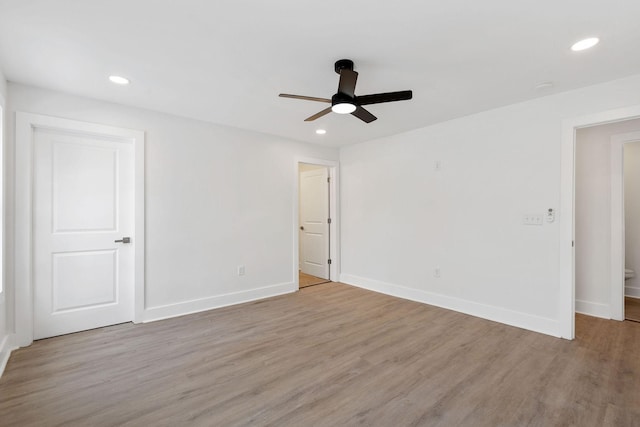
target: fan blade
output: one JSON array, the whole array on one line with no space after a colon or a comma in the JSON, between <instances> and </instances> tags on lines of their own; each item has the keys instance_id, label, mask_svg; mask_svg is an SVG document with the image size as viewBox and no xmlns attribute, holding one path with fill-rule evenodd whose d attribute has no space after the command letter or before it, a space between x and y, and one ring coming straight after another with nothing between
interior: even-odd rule
<instances>
[{"instance_id":1,"label":"fan blade","mask_svg":"<svg viewBox=\"0 0 640 427\"><path fill-rule=\"evenodd\" d=\"M369 123L377 119L377 117L372 114L367 110L360 106L358 106L355 111L351 113L353 115L358 118L367 123Z\"/></svg>"},{"instance_id":2,"label":"fan blade","mask_svg":"<svg viewBox=\"0 0 640 427\"><path fill-rule=\"evenodd\" d=\"M331 107L329 107L305 119L305 121L312 121L317 119L331 112Z\"/></svg>"},{"instance_id":3,"label":"fan blade","mask_svg":"<svg viewBox=\"0 0 640 427\"><path fill-rule=\"evenodd\" d=\"M401 91L395 92L374 94L370 95L358 96L355 101L359 105L367 105L381 103L391 102L395 101L408 100L412 99L412 93L411 89L406 91Z\"/></svg>"},{"instance_id":4,"label":"fan blade","mask_svg":"<svg viewBox=\"0 0 640 427\"><path fill-rule=\"evenodd\" d=\"M342 69L340 72L340 77L338 91L349 96L353 98L355 96L354 94L358 73L352 70L346 69Z\"/></svg>"},{"instance_id":5,"label":"fan blade","mask_svg":"<svg viewBox=\"0 0 640 427\"><path fill-rule=\"evenodd\" d=\"M279 94L280 97L297 99L313 101L328 103L331 103L331 100L326 98L311 97L305 96L296 95L288 94L281 94L283 93Z\"/></svg>"}]
</instances>

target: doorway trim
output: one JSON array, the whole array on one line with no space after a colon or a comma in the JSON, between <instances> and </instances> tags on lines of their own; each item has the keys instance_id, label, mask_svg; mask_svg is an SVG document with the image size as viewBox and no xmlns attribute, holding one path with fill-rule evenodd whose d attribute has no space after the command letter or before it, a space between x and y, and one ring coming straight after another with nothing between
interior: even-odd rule
<instances>
[{"instance_id":1,"label":"doorway trim","mask_svg":"<svg viewBox=\"0 0 640 427\"><path fill-rule=\"evenodd\" d=\"M560 282L558 304L558 317L560 324L560 336L567 339L575 339L575 250L574 246L575 234L575 155L576 133L578 129L640 118L640 105L636 105L563 120L562 125L560 187L560 210L559 215L560 225L560 265L559 278Z\"/></svg>"},{"instance_id":2,"label":"doorway trim","mask_svg":"<svg viewBox=\"0 0 640 427\"><path fill-rule=\"evenodd\" d=\"M134 322L141 322L144 310L145 257L144 214L144 132L140 131L23 112L16 112L15 140L16 144L15 167L15 235L14 284L15 306L15 344L20 347L29 346L33 341L33 305L33 213L32 209L33 185L33 134L36 129L59 130L103 137L113 137L132 143L134 147L134 222L136 241L135 249Z\"/></svg>"},{"instance_id":3,"label":"doorway trim","mask_svg":"<svg viewBox=\"0 0 640 427\"><path fill-rule=\"evenodd\" d=\"M330 280L335 281L339 278L340 266L340 237L339 232L340 228L339 207L339 162L329 160L314 158L298 157L294 159L294 171L295 177L294 181L293 226L293 252L294 256L293 263L293 275L296 292L299 288L299 276L298 272L299 266L299 192L300 185L299 178L299 166L301 163L328 167L330 181L329 189L330 193L329 207L331 222L329 226L330 237L329 252L332 262L329 269Z\"/></svg>"},{"instance_id":4,"label":"doorway trim","mask_svg":"<svg viewBox=\"0 0 640 427\"><path fill-rule=\"evenodd\" d=\"M640 141L640 132L630 132L611 136L611 261L611 283L610 318L616 320L624 320L624 308L625 286L624 272L625 268L625 222L624 199L624 144Z\"/></svg>"}]
</instances>

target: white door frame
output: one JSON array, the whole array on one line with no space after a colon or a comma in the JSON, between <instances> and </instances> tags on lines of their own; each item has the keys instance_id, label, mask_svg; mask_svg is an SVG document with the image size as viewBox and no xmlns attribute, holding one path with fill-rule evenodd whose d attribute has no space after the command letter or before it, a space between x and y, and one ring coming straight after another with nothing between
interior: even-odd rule
<instances>
[{"instance_id":1,"label":"white door frame","mask_svg":"<svg viewBox=\"0 0 640 427\"><path fill-rule=\"evenodd\" d=\"M135 218L134 223L136 240L135 256L134 322L141 322L144 309L144 241L144 132L29 113L16 112L15 196L15 263L14 267L15 323L15 344L21 347L29 345L33 342L33 247L33 226L32 207L33 185L33 133L37 129L59 130L103 137L117 138L123 141L130 141L134 146L134 200Z\"/></svg>"},{"instance_id":2,"label":"white door frame","mask_svg":"<svg viewBox=\"0 0 640 427\"><path fill-rule=\"evenodd\" d=\"M611 268L611 287L610 318L616 320L624 320L624 310L625 282L624 278L625 262L625 222L624 199L624 144L640 141L640 132L631 132L611 136Z\"/></svg>"},{"instance_id":3,"label":"white door frame","mask_svg":"<svg viewBox=\"0 0 640 427\"><path fill-rule=\"evenodd\" d=\"M575 155L576 133L577 129L640 118L640 105L637 105L564 120L562 124L561 159L561 178L559 223L560 231L560 268L559 277L560 281L558 305L561 338L574 339L575 335L575 261L573 244L575 237Z\"/></svg>"},{"instance_id":4,"label":"white door frame","mask_svg":"<svg viewBox=\"0 0 640 427\"><path fill-rule=\"evenodd\" d=\"M295 290L299 290L299 276L298 272L299 266L299 192L300 185L299 180L299 164L301 163L325 166L328 168L330 183L329 189L330 193L330 211L331 223L329 228L330 236L330 244L329 251L332 262L329 269L331 281L339 281L340 264L339 237L339 199L338 195L339 183L339 162L322 159L300 157L295 159L294 163L295 185L294 192L293 215L294 221L293 226L294 246L293 251L294 255L293 272Z\"/></svg>"}]
</instances>

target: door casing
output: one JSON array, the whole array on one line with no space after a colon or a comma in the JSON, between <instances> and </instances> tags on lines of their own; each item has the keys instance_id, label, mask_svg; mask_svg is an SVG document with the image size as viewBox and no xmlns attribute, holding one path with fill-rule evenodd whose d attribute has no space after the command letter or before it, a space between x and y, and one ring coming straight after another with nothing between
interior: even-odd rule
<instances>
[{"instance_id":1,"label":"door casing","mask_svg":"<svg viewBox=\"0 0 640 427\"><path fill-rule=\"evenodd\" d=\"M21 347L30 345L33 341L33 213L32 209L33 181L33 134L35 129L46 129L119 139L124 142L134 144L134 207L135 215L134 224L137 241L135 249L134 322L142 321L145 307L144 302L145 265L144 206L144 132L140 131L22 112L16 112L15 215L15 258L14 263L15 327L14 344Z\"/></svg>"},{"instance_id":2,"label":"door casing","mask_svg":"<svg viewBox=\"0 0 640 427\"><path fill-rule=\"evenodd\" d=\"M560 258L558 312L559 331L562 338L569 339L575 339L575 252L574 248L575 232L575 155L576 133L577 129L640 118L640 105L637 105L563 120L562 125L560 186L560 208L559 215L560 237Z\"/></svg>"},{"instance_id":3,"label":"door casing","mask_svg":"<svg viewBox=\"0 0 640 427\"><path fill-rule=\"evenodd\" d=\"M300 224L299 217L299 191L300 187L299 176L299 165L303 163L328 167L330 182L329 190L330 194L330 213L331 223L329 229L330 235L329 256L332 261L329 269L330 273L330 277L332 281L338 281L340 272L340 256L339 243L340 239L339 230L340 221L339 216L339 196L338 192L339 186L339 162L329 160L313 158L299 157L294 160L293 170L295 187L294 189L293 214L294 221L293 226L293 255L294 255L292 275L295 289L299 289L299 276L298 272L299 264L299 228Z\"/></svg>"}]
</instances>

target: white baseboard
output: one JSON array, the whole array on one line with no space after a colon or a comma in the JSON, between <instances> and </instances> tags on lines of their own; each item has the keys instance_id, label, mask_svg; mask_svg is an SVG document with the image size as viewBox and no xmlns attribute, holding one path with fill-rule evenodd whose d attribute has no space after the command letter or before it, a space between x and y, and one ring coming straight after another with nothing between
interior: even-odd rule
<instances>
[{"instance_id":1,"label":"white baseboard","mask_svg":"<svg viewBox=\"0 0 640 427\"><path fill-rule=\"evenodd\" d=\"M448 296L388 283L347 274L341 274L340 278L341 282L373 291L435 306L490 320L556 337L562 337L560 325L557 320L528 314Z\"/></svg>"},{"instance_id":2,"label":"white baseboard","mask_svg":"<svg viewBox=\"0 0 640 427\"><path fill-rule=\"evenodd\" d=\"M630 297L636 298L640 298L640 288L634 287L625 287L625 296Z\"/></svg>"},{"instance_id":3,"label":"white baseboard","mask_svg":"<svg viewBox=\"0 0 640 427\"><path fill-rule=\"evenodd\" d=\"M6 335L0 343L0 378L4 372L7 363L11 354L11 352L17 348L12 343L12 335Z\"/></svg>"},{"instance_id":4,"label":"white baseboard","mask_svg":"<svg viewBox=\"0 0 640 427\"><path fill-rule=\"evenodd\" d=\"M607 304L596 303L580 300L575 300L575 309L576 313L607 319L611 319L611 313L610 306Z\"/></svg>"},{"instance_id":5,"label":"white baseboard","mask_svg":"<svg viewBox=\"0 0 640 427\"><path fill-rule=\"evenodd\" d=\"M220 295L177 303L168 305L146 308L144 312L142 322L149 322L186 315L223 307L257 300L293 292L299 290L294 282L279 284L238 292Z\"/></svg>"}]
</instances>

